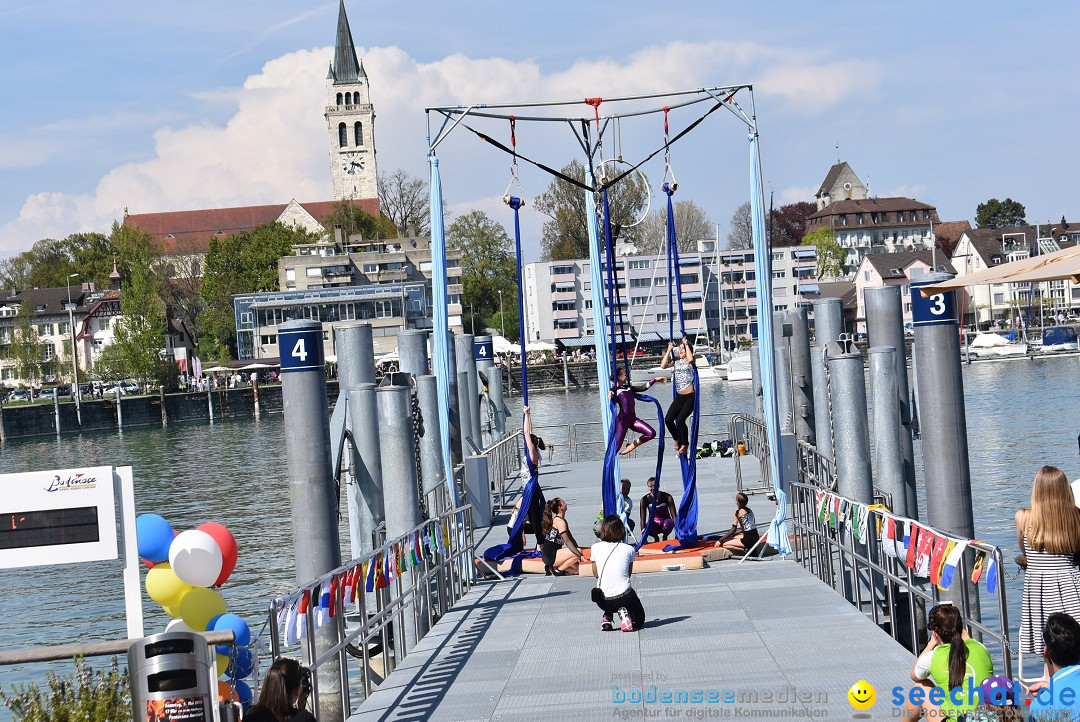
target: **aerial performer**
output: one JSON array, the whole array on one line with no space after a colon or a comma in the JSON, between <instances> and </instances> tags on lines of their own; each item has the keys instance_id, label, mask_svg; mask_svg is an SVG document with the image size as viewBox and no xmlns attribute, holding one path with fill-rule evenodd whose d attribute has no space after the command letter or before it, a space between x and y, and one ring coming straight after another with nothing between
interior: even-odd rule
<instances>
[{"instance_id":1,"label":"aerial performer","mask_svg":"<svg viewBox=\"0 0 1080 722\"><path fill-rule=\"evenodd\" d=\"M685 336L679 343L669 342L668 348L661 362L661 368L674 367L673 380L675 387L675 395L665 417L665 424L675 443L679 455L686 455L689 448L689 430L686 421L694 411L696 393L693 350Z\"/></svg>"},{"instance_id":2,"label":"aerial performer","mask_svg":"<svg viewBox=\"0 0 1080 722\"><path fill-rule=\"evenodd\" d=\"M624 368L618 368L615 385L609 393L609 397L616 405L614 440L614 447L622 446L626 435L631 429L641 435L627 445L618 453L625 455L655 438L657 432L648 424L636 416L636 395L642 393L656 383L663 383L669 381L666 377L660 376L649 379L645 384L635 385L631 383Z\"/></svg>"}]
</instances>

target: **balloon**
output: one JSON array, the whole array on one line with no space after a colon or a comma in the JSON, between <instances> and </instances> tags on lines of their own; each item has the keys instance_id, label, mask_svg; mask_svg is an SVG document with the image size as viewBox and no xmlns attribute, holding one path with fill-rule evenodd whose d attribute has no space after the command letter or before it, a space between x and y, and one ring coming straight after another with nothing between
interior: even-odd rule
<instances>
[{"instance_id":1,"label":"balloon","mask_svg":"<svg viewBox=\"0 0 1080 722\"><path fill-rule=\"evenodd\" d=\"M194 587L210 587L222 572L222 557L221 550L214 538L205 532L196 530L188 530L181 533L173 540L168 553L169 562L177 576Z\"/></svg>"},{"instance_id":2,"label":"balloon","mask_svg":"<svg viewBox=\"0 0 1080 722\"><path fill-rule=\"evenodd\" d=\"M197 529L210 535L217 543L222 555L222 566L221 571L212 586L221 586L228 579L235 567L238 555L238 548L234 537L225 526L211 522L200 525Z\"/></svg>"},{"instance_id":3,"label":"balloon","mask_svg":"<svg viewBox=\"0 0 1080 722\"><path fill-rule=\"evenodd\" d=\"M250 705L253 699L253 694L249 685L242 681L236 681L234 684L234 688L239 698L241 705L246 709L248 705Z\"/></svg>"},{"instance_id":4,"label":"balloon","mask_svg":"<svg viewBox=\"0 0 1080 722\"><path fill-rule=\"evenodd\" d=\"M196 587L187 592L180 601L179 606L180 617L192 630L205 630L210 620L216 615L223 614L226 610L226 603L217 591L200 587Z\"/></svg>"},{"instance_id":5,"label":"balloon","mask_svg":"<svg viewBox=\"0 0 1080 722\"><path fill-rule=\"evenodd\" d=\"M229 657L227 655L217 654L216 657L216 665L219 676L225 673L230 663Z\"/></svg>"},{"instance_id":6,"label":"balloon","mask_svg":"<svg viewBox=\"0 0 1080 722\"><path fill-rule=\"evenodd\" d=\"M145 558L140 558L140 560L149 570L155 567L157 563L149 560Z\"/></svg>"},{"instance_id":7,"label":"balloon","mask_svg":"<svg viewBox=\"0 0 1080 722\"><path fill-rule=\"evenodd\" d=\"M180 615L178 606L166 606L162 605L162 608L168 616L175 620L179 619Z\"/></svg>"},{"instance_id":8,"label":"balloon","mask_svg":"<svg viewBox=\"0 0 1080 722\"><path fill-rule=\"evenodd\" d=\"M236 692L228 682L222 681L218 681L218 698L222 701L239 701L239 698Z\"/></svg>"},{"instance_id":9,"label":"balloon","mask_svg":"<svg viewBox=\"0 0 1080 722\"><path fill-rule=\"evenodd\" d=\"M160 563L148 571L145 580L145 588L151 599L166 607L175 607L182 596L193 587L179 578L168 563Z\"/></svg>"},{"instance_id":10,"label":"balloon","mask_svg":"<svg viewBox=\"0 0 1080 722\"><path fill-rule=\"evenodd\" d=\"M248 649L242 648L237 648L225 672L229 678L235 680L244 678L250 675L254 668L254 661L251 653Z\"/></svg>"},{"instance_id":11,"label":"balloon","mask_svg":"<svg viewBox=\"0 0 1080 722\"><path fill-rule=\"evenodd\" d=\"M183 632L194 633L194 631L184 623L182 619L173 618L167 625L165 631L170 633L175 632Z\"/></svg>"},{"instance_id":12,"label":"balloon","mask_svg":"<svg viewBox=\"0 0 1080 722\"><path fill-rule=\"evenodd\" d=\"M152 562L163 562L169 559L170 546L174 537L174 531L169 523L161 516L154 514L143 514L136 518L136 530L138 550L138 555Z\"/></svg>"},{"instance_id":13,"label":"balloon","mask_svg":"<svg viewBox=\"0 0 1080 722\"><path fill-rule=\"evenodd\" d=\"M226 613L221 615L218 619L213 622L212 631L221 631L232 630L235 635L235 644L239 647L245 647L250 644L251 636L250 629L246 622L236 614L230 613Z\"/></svg>"},{"instance_id":14,"label":"balloon","mask_svg":"<svg viewBox=\"0 0 1080 722\"><path fill-rule=\"evenodd\" d=\"M221 614L217 614L210 619L207 623L206 629L203 631L214 631L214 625L218 618L222 616Z\"/></svg>"}]
</instances>

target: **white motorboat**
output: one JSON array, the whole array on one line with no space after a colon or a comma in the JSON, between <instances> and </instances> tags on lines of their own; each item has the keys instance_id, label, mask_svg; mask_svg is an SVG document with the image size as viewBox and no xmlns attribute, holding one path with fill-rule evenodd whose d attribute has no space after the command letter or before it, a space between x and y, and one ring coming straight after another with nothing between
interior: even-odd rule
<instances>
[{"instance_id":1,"label":"white motorboat","mask_svg":"<svg viewBox=\"0 0 1080 722\"><path fill-rule=\"evenodd\" d=\"M750 381L753 379L751 353L749 350L737 351L726 365L727 373L726 377L729 382L740 381Z\"/></svg>"},{"instance_id":2,"label":"white motorboat","mask_svg":"<svg viewBox=\"0 0 1080 722\"><path fill-rule=\"evenodd\" d=\"M1080 349L1076 330L1069 326L1056 326L1043 329L1041 344L1035 345L1033 350L1037 350L1043 353L1053 353L1074 352Z\"/></svg>"},{"instance_id":3,"label":"white motorboat","mask_svg":"<svg viewBox=\"0 0 1080 722\"><path fill-rule=\"evenodd\" d=\"M1028 344L1022 342L1016 343L998 334L988 333L980 333L969 343L969 352L972 357L979 358L1004 358L1025 356L1028 351Z\"/></svg>"}]
</instances>

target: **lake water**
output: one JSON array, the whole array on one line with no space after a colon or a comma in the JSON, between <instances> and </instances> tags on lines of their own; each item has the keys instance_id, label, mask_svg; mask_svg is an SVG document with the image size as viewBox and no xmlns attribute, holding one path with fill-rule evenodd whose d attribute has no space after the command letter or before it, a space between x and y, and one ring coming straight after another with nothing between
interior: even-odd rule
<instances>
[{"instance_id":1,"label":"lake water","mask_svg":"<svg viewBox=\"0 0 1080 722\"><path fill-rule=\"evenodd\" d=\"M11 441L0 448L0 473L78 466L131 465L134 469L138 513L160 513L181 531L212 520L227 525L238 540L240 561L222 592L233 612L243 615L256 630L265 618L267 600L293 585L293 562L282 419L280 415L208 425L174 425L164 428ZM1080 427L1080 358L1066 358L974 364L964 369L975 520L979 539L1004 546L1007 559L1015 555L1014 511L1028 502L1032 477L1042 464L1059 465L1071 479L1080 478L1076 438ZM125 632L120 562L0 571L0 648L124 637ZM562 424L599 420L597 391L534 393L531 399L536 424ZM717 381L702 385L702 413L753 411L751 384ZM0 668L0 684L43 678L43 668ZM1019 625L1022 578L1008 583L1010 621L1014 629ZM158 606L146 598L146 633L161 631L168 619ZM916 442L917 468L921 480L921 444ZM519 411L519 397L513 398L510 407ZM347 535L342 536L342 549L348 550ZM667 400L666 387L657 398Z\"/></svg>"}]
</instances>

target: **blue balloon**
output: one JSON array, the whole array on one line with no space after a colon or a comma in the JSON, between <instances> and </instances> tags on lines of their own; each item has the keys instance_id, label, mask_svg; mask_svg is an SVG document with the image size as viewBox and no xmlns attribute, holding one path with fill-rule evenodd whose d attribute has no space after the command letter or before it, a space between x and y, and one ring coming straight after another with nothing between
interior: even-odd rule
<instances>
[{"instance_id":1,"label":"blue balloon","mask_svg":"<svg viewBox=\"0 0 1080 722\"><path fill-rule=\"evenodd\" d=\"M225 615L216 615L209 620L206 627L206 631L216 631L215 624L220 617ZM222 652L222 654L228 654L228 652Z\"/></svg>"},{"instance_id":2,"label":"blue balloon","mask_svg":"<svg viewBox=\"0 0 1080 722\"><path fill-rule=\"evenodd\" d=\"M235 637L234 643L237 647L245 647L250 644L251 636L250 629L245 621L237 615L232 613L225 613L214 619L208 627L208 631L220 631L233 630Z\"/></svg>"},{"instance_id":3,"label":"blue balloon","mask_svg":"<svg viewBox=\"0 0 1080 722\"><path fill-rule=\"evenodd\" d=\"M237 680L248 677L252 672L254 668L254 661L253 656L249 650L245 648L237 648L234 654L231 658L228 666L226 670L226 676L231 680Z\"/></svg>"},{"instance_id":4,"label":"blue balloon","mask_svg":"<svg viewBox=\"0 0 1080 722\"><path fill-rule=\"evenodd\" d=\"M244 709L246 710L253 700L253 694L249 685L242 681L236 681L233 685L239 700Z\"/></svg>"},{"instance_id":5,"label":"blue balloon","mask_svg":"<svg viewBox=\"0 0 1080 722\"><path fill-rule=\"evenodd\" d=\"M140 557L155 563L167 562L169 558L169 549L175 536L173 528L163 517L155 514L142 514L136 518L136 525L138 552Z\"/></svg>"}]
</instances>

